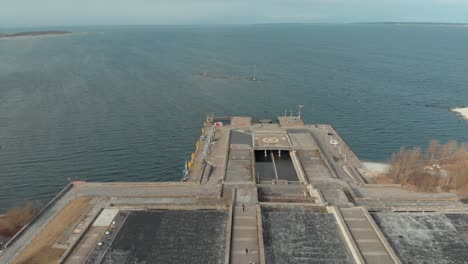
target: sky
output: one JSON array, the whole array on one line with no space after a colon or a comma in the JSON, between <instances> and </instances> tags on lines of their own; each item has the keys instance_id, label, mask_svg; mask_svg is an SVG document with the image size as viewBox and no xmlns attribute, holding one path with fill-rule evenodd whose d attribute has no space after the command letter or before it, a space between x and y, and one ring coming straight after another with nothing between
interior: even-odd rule
<instances>
[{"instance_id":1,"label":"sky","mask_svg":"<svg viewBox=\"0 0 468 264\"><path fill-rule=\"evenodd\" d=\"M57 26L90 25L129 25L184 24L244 24L267 23L338 23L361 22L446 22L463 23L468 22L468 0L0 0L0 27L17 26Z\"/></svg>"}]
</instances>

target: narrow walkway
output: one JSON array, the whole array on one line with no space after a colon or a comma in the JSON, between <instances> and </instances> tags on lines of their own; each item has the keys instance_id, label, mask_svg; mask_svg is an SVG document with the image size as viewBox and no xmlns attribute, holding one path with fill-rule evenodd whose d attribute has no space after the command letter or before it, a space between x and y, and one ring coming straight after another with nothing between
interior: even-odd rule
<instances>
[{"instance_id":1,"label":"narrow walkway","mask_svg":"<svg viewBox=\"0 0 468 264\"><path fill-rule=\"evenodd\" d=\"M376 233L360 208L341 208L340 211L347 226L350 232L354 239L356 244L360 251L362 256L366 263L370 264L374 263L379 264L390 264L394 262Z\"/></svg>"},{"instance_id":2,"label":"narrow walkway","mask_svg":"<svg viewBox=\"0 0 468 264\"><path fill-rule=\"evenodd\" d=\"M256 188L245 188L237 189L236 198L233 210L232 235L231 238L231 248L230 263L235 264L242 264L259 263L259 255L257 229L257 221L256 200L250 198L252 197L256 197Z\"/></svg>"}]
</instances>

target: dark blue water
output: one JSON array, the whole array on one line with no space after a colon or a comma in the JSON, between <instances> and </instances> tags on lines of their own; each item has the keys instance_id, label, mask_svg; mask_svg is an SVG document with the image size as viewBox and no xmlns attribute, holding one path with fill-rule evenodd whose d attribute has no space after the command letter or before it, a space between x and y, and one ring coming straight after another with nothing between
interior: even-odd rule
<instances>
[{"instance_id":1,"label":"dark blue water","mask_svg":"<svg viewBox=\"0 0 468 264\"><path fill-rule=\"evenodd\" d=\"M332 123L361 159L384 161L401 146L425 146L430 139L468 141L468 123L446 109L450 107L468 105L468 28L431 26L360 25L260 25L256 26L224 26L71 28L81 33L66 36L0 39L0 211L26 200L48 200L70 180L79 179L94 181L158 181L179 180L186 156L193 150L205 115L212 112L222 115L248 115L257 118L274 117L303 103L305 120L310 123ZM257 83L245 79L252 74L252 64L257 64ZM192 74L202 71L220 78L204 78Z\"/></svg>"}]
</instances>

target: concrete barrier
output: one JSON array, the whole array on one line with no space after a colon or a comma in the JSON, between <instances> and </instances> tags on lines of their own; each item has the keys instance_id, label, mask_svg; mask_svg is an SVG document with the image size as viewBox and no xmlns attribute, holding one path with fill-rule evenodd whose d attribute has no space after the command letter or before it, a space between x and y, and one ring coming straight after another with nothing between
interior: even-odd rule
<instances>
[{"instance_id":1,"label":"concrete barrier","mask_svg":"<svg viewBox=\"0 0 468 264\"><path fill-rule=\"evenodd\" d=\"M205 159L203 159L202 162L200 172L201 170L199 182L197 183L201 184L203 181L204 176L206 167L207 167L207 163Z\"/></svg>"},{"instance_id":2,"label":"concrete barrier","mask_svg":"<svg viewBox=\"0 0 468 264\"><path fill-rule=\"evenodd\" d=\"M256 206L257 214L256 212L257 218L257 230L258 240L259 252L260 264L264 264L266 263L265 258L265 254L263 236L263 230L262 217L260 204L257 203Z\"/></svg>"},{"instance_id":3,"label":"concrete barrier","mask_svg":"<svg viewBox=\"0 0 468 264\"><path fill-rule=\"evenodd\" d=\"M308 184L307 187L307 189L311 197L316 197L317 199L317 204L325 204L326 202L323 196L323 195L320 190L315 188L312 184Z\"/></svg>"},{"instance_id":4,"label":"concrete barrier","mask_svg":"<svg viewBox=\"0 0 468 264\"><path fill-rule=\"evenodd\" d=\"M236 188L233 188L232 192L232 196L231 198L232 200L229 207L229 212L226 227L226 236L225 255L225 264L229 264L230 262L231 241L232 235L232 229L233 215L234 205L236 197Z\"/></svg>"},{"instance_id":5,"label":"concrete barrier","mask_svg":"<svg viewBox=\"0 0 468 264\"><path fill-rule=\"evenodd\" d=\"M251 157L250 162L251 160L251 178L252 182L259 184L260 183L260 179L257 179L256 175L255 174L256 170L255 163L255 154L253 148L250 151Z\"/></svg>"},{"instance_id":6,"label":"concrete barrier","mask_svg":"<svg viewBox=\"0 0 468 264\"><path fill-rule=\"evenodd\" d=\"M346 183L343 184L343 188L347 190L346 191L350 194L354 201L357 201L355 200L360 198L360 196L359 198L350 184L346 182Z\"/></svg>"},{"instance_id":7,"label":"concrete barrier","mask_svg":"<svg viewBox=\"0 0 468 264\"><path fill-rule=\"evenodd\" d=\"M232 130L230 130L227 136L227 142L226 147L225 145L227 151L226 152L226 156L225 158L223 171L224 171L222 180L223 184L226 178L228 165L230 150L230 142Z\"/></svg>"},{"instance_id":8,"label":"concrete barrier","mask_svg":"<svg viewBox=\"0 0 468 264\"><path fill-rule=\"evenodd\" d=\"M302 182L304 182L306 185L309 184L309 181L304 171L304 169L302 165L297 156L297 154L295 150L294 150L290 152L290 155L295 169L297 174Z\"/></svg>"},{"instance_id":9,"label":"concrete barrier","mask_svg":"<svg viewBox=\"0 0 468 264\"><path fill-rule=\"evenodd\" d=\"M340 143L344 145L348 152L352 154L351 155L354 159L354 161L360 166L357 168L362 167L360 168L365 168L361 161L355 154L342 138L337 132L335 128L332 126L330 125L326 125L328 126L330 130L334 132L334 136L340 139Z\"/></svg>"},{"instance_id":10,"label":"concrete barrier","mask_svg":"<svg viewBox=\"0 0 468 264\"><path fill-rule=\"evenodd\" d=\"M54 197L49 202L31 221L17 232L7 243L5 243L2 249L6 249L12 244L16 241L41 217L60 199L70 190L72 189L74 185L72 181Z\"/></svg>"}]
</instances>

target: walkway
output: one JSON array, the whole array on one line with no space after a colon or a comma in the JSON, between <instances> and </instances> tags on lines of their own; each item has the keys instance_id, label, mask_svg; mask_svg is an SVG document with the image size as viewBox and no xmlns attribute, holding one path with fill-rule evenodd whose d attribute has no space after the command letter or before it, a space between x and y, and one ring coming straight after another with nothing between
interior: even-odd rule
<instances>
[{"instance_id":1,"label":"walkway","mask_svg":"<svg viewBox=\"0 0 468 264\"><path fill-rule=\"evenodd\" d=\"M374 263L379 264L390 264L395 263L392 259L391 255L385 247L383 242L379 238L379 237L369 221L364 214L361 208L341 208L340 211L347 226L360 252L366 263L370 264Z\"/></svg>"},{"instance_id":2,"label":"walkway","mask_svg":"<svg viewBox=\"0 0 468 264\"><path fill-rule=\"evenodd\" d=\"M230 263L235 264L240 264L259 263L259 255L257 223L256 199L251 198L257 197L255 188L249 187L242 187L237 189L233 212Z\"/></svg>"}]
</instances>

